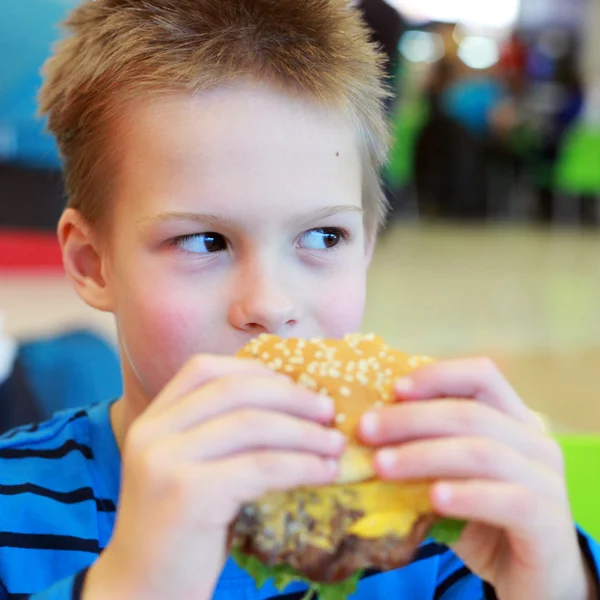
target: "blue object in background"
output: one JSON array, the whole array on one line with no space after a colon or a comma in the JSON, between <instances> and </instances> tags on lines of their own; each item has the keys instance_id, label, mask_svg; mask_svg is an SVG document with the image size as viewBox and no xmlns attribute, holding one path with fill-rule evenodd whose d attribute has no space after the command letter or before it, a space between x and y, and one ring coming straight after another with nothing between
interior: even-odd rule
<instances>
[{"instance_id":1,"label":"blue object in background","mask_svg":"<svg viewBox=\"0 0 600 600\"><path fill-rule=\"evenodd\" d=\"M452 84L443 94L443 106L446 114L466 127L475 134L485 135L488 131L489 113L502 102L506 95L504 88L498 81L490 77L483 77L471 79L465 79Z\"/></svg>"},{"instance_id":2,"label":"blue object in background","mask_svg":"<svg viewBox=\"0 0 600 600\"><path fill-rule=\"evenodd\" d=\"M26 375L28 384L45 418L60 410L76 408L119 397L122 393L122 378L118 356L112 346L92 332L82 330L69 332L59 336L22 343L19 350L19 359Z\"/></svg>"},{"instance_id":3,"label":"blue object in background","mask_svg":"<svg viewBox=\"0 0 600 600\"><path fill-rule=\"evenodd\" d=\"M37 94L42 81L40 70L50 53L52 45L61 37L59 24L79 0L1 0L0 7L0 161L20 163L35 167L59 167L60 159L54 139L45 131L45 123L36 116L37 106Z\"/></svg>"}]
</instances>

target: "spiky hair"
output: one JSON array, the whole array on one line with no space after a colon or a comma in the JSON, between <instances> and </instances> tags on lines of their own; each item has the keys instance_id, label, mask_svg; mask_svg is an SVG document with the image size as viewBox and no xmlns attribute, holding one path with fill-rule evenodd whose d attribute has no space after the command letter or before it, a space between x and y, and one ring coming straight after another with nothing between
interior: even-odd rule
<instances>
[{"instance_id":1,"label":"spiky hair","mask_svg":"<svg viewBox=\"0 0 600 600\"><path fill-rule=\"evenodd\" d=\"M40 112L48 116L49 129L56 136L63 159L65 179L70 206L77 208L92 224L101 219L106 211L107 199L106 186L111 184L105 166L109 156L110 134L108 124L117 117L124 101L177 91L201 92L236 79L249 78L271 84L288 93L308 97L326 106L345 111L357 126L363 157L364 183L363 202L368 221L377 226L384 220L386 204L379 181L379 173L387 154L388 134L383 106L386 91L380 80L383 76L381 56L372 43L358 12L345 0L87 0L72 12L65 24L70 34L59 43L44 69L45 81L40 94Z\"/></svg>"}]
</instances>

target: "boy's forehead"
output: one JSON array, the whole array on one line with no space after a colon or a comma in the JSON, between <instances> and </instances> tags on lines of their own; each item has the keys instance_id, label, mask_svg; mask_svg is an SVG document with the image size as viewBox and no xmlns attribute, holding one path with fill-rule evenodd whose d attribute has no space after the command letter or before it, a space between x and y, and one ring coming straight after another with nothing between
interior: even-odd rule
<instances>
[{"instance_id":1,"label":"boy's forehead","mask_svg":"<svg viewBox=\"0 0 600 600\"><path fill-rule=\"evenodd\" d=\"M168 199L174 211L190 209L190 203L196 205L199 197L221 203L230 201L243 193L247 200L257 206L276 195L284 195L289 202L315 204L312 208L319 209L325 204L361 204L360 193L362 174L358 137L349 119L311 101L291 96L265 86L240 83L196 95L178 94L137 101L130 104L118 127L121 149L119 153L120 191L129 198L134 197L148 204L162 205Z\"/></svg>"},{"instance_id":2,"label":"boy's forehead","mask_svg":"<svg viewBox=\"0 0 600 600\"><path fill-rule=\"evenodd\" d=\"M186 156L192 148L201 149L209 143L215 146L242 140L245 134L261 133L255 143L266 141L273 145L279 145L278 151L294 148L294 141L312 143L317 151L321 148L325 151L331 143L339 147L336 152L355 148L358 144L358 136L350 120L342 111L321 105L311 99L293 96L263 84L255 84L242 81L195 94L175 93L139 99L130 103L126 121L130 132L135 138L147 142L160 137L160 147L172 150L185 146ZM295 135L293 140L287 135L293 131Z\"/></svg>"}]
</instances>

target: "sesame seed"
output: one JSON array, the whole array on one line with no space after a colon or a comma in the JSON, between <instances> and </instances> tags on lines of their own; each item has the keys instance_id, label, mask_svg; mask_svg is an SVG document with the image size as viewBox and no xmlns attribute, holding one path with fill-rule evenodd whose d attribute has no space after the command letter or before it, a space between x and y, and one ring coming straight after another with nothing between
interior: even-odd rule
<instances>
[{"instance_id":1,"label":"sesame seed","mask_svg":"<svg viewBox=\"0 0 600 600\"><path fill-rule=\"evenodd\" d=\"M335 421L337 425L343 424L346 420L346 415L342 413L340 413L336 416Z\"/></svg>"},{"instance_id":2,"label":"sesame seed","mask_svg":"<svg viewBox=\"0 0 600 600\"><path fill-rule=\"evenodd\" d=\"M421 361L419 357L411 357L408 362L409 366L412 368L417 368L421 365Z\"/></svg>"},{"instance_id":3,"label":"sesame seed","mask_svg":"<svg viewBox=\"0 0 600 600\"><path fill-rule=\"evenodd\" d=\"M262 359L265 361L269 360L270 358L270 354L268 352L264 352L262 355Z\"/></svg>"},{"instance_id":4,"label":"sesame seed","mask_svg":"<svg viewBox=\"0 0 600 600\"><path fill-rule=\"evenodd\" d=\"M347 382L351 383L355 381L355 377L353 375L347 374L343 376L343 379Z\"/></svg>"},{"instance_id":5,"label":"sesame seed","mask_svg":"<svg viewBox=\"0 0 600 600\"><path fill-rule=\"evenodd\" d=\"M349 388L345 386L341 386L340 389L340 393L342 396L349 397L351 394L351 392Z\"/></svg>"},{"instance_id":6,"label":"sesame seed","mask_svg":"<svg viewBox=\"0 0 600 600\"><path fill-rule=\"evenodd\" d=\"M328 396L329 394L328 389L324 387L323 387L319 389L318 393L323 396Z\"/></svg>"},{"instance_id":7,"label":"sesame seed","mask_svg":"<svg viewBox=\"0 0 600 600\"><path fill-rule=\"evenodd\" d=\"M314 378L311 377L305 373L301 373L299 377L298 378L298 383L310 389L316 389L317 387L317 383Z\"/></svg>"}]
</instances>

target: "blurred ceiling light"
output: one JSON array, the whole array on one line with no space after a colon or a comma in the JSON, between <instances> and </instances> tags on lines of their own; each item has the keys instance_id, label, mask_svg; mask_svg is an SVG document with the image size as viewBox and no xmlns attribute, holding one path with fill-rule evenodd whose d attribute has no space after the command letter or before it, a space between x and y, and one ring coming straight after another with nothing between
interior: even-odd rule
<instances>
[{"instance_id":1,"label":"blurred ceiling light","mask_svg":"<svg viewBox=\"0 0 600 600\"><path fill-rule=\"evenodd\" d=\"M443 58L445 54L445 47L443 38L438 34L419 31L407 31L402 37L400 43L400 51L406 60L417 63L426 63L431 64Z\"/></svg>"},{"instance_id":2,"label":"blurred ceiling light","mask_svg":"<svg viewBox=\"0 0 600 600\"><path fill-rule=\"evenodd\" d=\"M458 50L458 57L469 67L475 69L488 69L498 63L500 56L498 45L495 41L489 38L472 36L466 38L462 41Z\"/></svg>"},{"instance_id":3,"label":"blurred ceiling light","mask_svg":"<svg viewBox=\"0 0 600 600\"><path fill-rule=\"evenodd\" d=\"M388 3L394 6L410 19L419 21L427 20L447 22L459 22L479 26L485 26L495 28L502 28L509 27L515 24L519 16L521 5L521 0L503 0L499 2L487 2L480 0L388 0Z\"/></svg>"}]
</instances>

